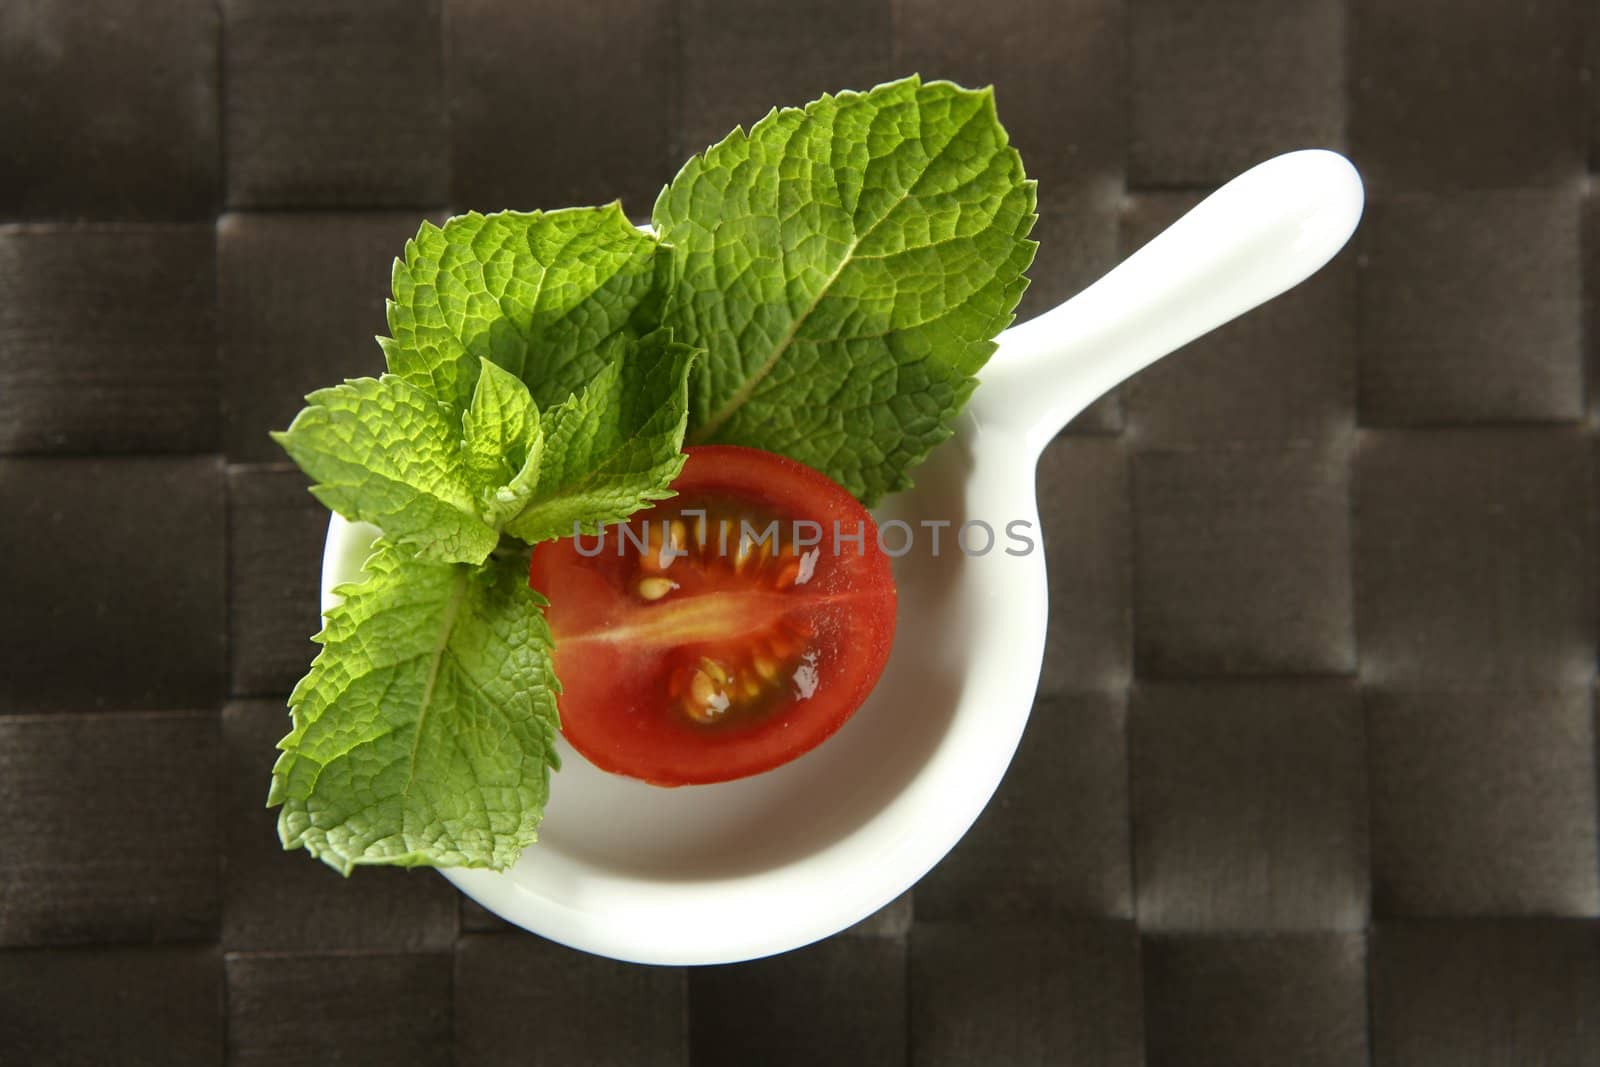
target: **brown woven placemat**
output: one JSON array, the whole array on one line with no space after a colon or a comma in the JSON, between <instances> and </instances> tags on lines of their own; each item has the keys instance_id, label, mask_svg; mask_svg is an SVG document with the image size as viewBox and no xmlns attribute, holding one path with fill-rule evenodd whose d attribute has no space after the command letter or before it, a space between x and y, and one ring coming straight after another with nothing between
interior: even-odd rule
<instances>
[{"instance_id":1,"label":"brown woven placemat","mask_svg":"<svg viewBox=\"0 0 1600 1067\"><path fill-rule=\"evenodd\" d=\"M1588 374L1600 217L1588 170L1600 157L1593 4L1486 0L635 0L163 0L41 0L0 8L0 859L0 1062L22 1064L1092 1064L1600 1064L1600 880L1596 844L1595 408ZM1233 173L1282 150L1317 145L1348 151L1368 181L1369 213L1351 248L1308 285L1162 363L1089 411L1049 449L1039 473L1054 606L1043 689L1016 763L979 826L915 891L847 935L765 962L701 970L634 967L582 955L511 930L425 872L363 871L347 882L277 844L261 796L288 689L308 662L324 514L264 434L288 421L307 389L376 369L389 262L422 215L622 200L640 216L683 154L778 105L911 72L998 85L1001 112L1040 186L1042 248L1025 314L1071 295Z\"/></svg>"}]
</instances>

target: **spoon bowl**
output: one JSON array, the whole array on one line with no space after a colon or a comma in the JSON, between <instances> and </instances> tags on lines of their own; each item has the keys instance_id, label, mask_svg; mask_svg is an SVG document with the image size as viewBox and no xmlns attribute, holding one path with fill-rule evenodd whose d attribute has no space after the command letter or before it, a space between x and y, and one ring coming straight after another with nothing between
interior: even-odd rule
<instances>
[{"instance_id":1,"label":"spoon bowl","mask_svg":"<svg viewBox=\"0 0 1600 1067\"><path fill-rule=\"evenodd\" d=\"M872 696L831 740L765 775L712 785L665 789L599 771L565 744L538 842L506 873L452 868L441 872L480 904L519 926L572 947L622 960L655 964L716 964L755 958L796 948L853 925L907 890L957 843L989 801L1011 761L1031 709L1042 663L1048 604L1033 474L1040 451L1072 417L1103 393L1158 358L1293 286L1318 269L1343 246L1359 221L1363 200L1361 181L1345 158L1309 149L1271 159L1236 178L1098 282L1058 308L1006 331L950 441L914 472L917 487L887 500L875 513L890 551L909 545L894 567L900 595L894 652ZM332 517L321 574L323 610L332 605L334 586L356 578L377 529Z\"/></svg>"}]
</instances>

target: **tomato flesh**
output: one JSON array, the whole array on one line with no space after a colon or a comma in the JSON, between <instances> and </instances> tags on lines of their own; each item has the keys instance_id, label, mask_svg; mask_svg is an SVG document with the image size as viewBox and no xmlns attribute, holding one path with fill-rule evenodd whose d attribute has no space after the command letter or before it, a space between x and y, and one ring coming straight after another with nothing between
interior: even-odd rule
<instances>
[{"instance_id":1,"label":"tomato flesh","mask_svg":"<svg viewBox=\"0 0 1600 1067\"><path fill-rule=\"evenodd\" d=\"M871 517L845 490L817 471L785 457L739 446L691 447L673 496L599 536L543 543L533 554L529 583L550 600L547 615L555 641L554 665L564 688L558 699L563 733L576 750L603 769L662 785L711 783L763 772L801 755L835 732L866 699L886 664L893 637L897 593Z\"/></svg>"}]
</instances>

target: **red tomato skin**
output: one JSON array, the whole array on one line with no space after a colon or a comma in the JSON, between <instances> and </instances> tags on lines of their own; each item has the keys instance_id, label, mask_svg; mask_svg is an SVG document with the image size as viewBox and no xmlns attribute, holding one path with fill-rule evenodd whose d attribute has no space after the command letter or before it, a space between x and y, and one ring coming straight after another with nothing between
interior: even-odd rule
<instances>
[{"instance_id":1,"label":"red tomato skin","mask_svg":"<svg viewBox=\"0 0 1600 1067\"><path fill-rule=\"evenodd\" d=\"M820 682L810 699L796 699L752 720L707 726L696 724L674 706L666 691L669 658L643 659L623 641L562 640L562 633L622 625L650 610L630 601L623 588L633 563L618 558L611 543L599 557L583 559L571 538L542 544L533 552L529 583L552 601L547 611L556 638L555 668L564 688L558 698L564 736L580 754L601 769L667 787L733 780L761 773L801 756L834 734L867 699L886 665L893 643L897 598L888 556L877 545L877 525L853 497L821 473L786 457L738 446L688 447L685 468L672 487L682 495L635 514L631 522L651 521L703 496L732 498L759 510L821 523L824 534L811 597L798 597L795 611L813 626ZM836 520L848 536L862 524L861 555L851 538L837 557L830 553ZM678 645L682 655L695 655L700 645Z\"/></svg>"}]
</instances>

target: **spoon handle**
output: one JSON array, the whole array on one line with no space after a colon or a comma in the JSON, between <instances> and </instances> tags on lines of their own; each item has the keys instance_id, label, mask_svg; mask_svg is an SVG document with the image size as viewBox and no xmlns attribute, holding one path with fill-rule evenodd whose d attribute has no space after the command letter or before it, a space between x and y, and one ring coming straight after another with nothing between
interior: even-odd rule
<instances>
[{"instance_id":1,"label":"spoon handle","mask_svg":"<svg viewBox=\"0 0 1600 1067\"><path fill-rule=\"evenodd\" d=\"M1071 418L1111 388L1161 357L1301 282L1331 259L1351 236L1362 213L1363 186L1354 166L1335 152L1314 149L1292 152L1259 164L1222 187L1101 279L1057 308L1002 333L999 349L984 370L970 407L980 423L1020 431L1036 455Z\"/></svg>"}]
</instances>

